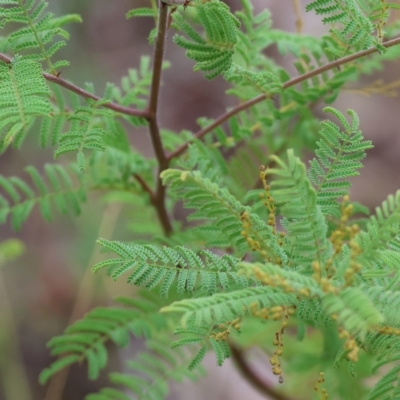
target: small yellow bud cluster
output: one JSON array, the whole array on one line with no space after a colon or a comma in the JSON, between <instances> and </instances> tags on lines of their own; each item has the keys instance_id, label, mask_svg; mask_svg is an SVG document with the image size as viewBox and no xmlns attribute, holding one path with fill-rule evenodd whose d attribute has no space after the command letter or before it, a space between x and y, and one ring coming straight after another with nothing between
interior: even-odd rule
<instances>
[{"instance_id":1,"label":"small yellow bud cluster","mask_svg":"<svg viewBox=\"0 0 400 400\"><path fill-rule=\"evenodd\" d=\"M213 338L217 341L222 340L222 341L226 341L227 340L232 328L236 330L240 330L241 326L239 317L237 318L232 321L225 323L219 324L218 327L221 331L217 332L215 332L209 335L209 338Z\"/></svg>"},{"instance_id":2,"label":"small yellow bud cluster","mask_svg":"<svg viewBox=\"0 0 400 400\"><path fill-rule=\"evenodd\" d=\"M386 3L386 0L381 0L380 14L378 22L376 25L376 29L378 34L379 42L382 43L383 35L384 37L384 32L382 28L386 25L385 16L386 13L389 7Z\"/></svg>"},{"instance_id":3,"label":"small yellow bud cluster","mask_svg":"<svg viewBox=\"0 0 400 400\"><path fill-rule=\"evenodd\" d=\"M350 361L357 362L358 360L358 354L360 349L356 341L350 333L346 330L342 328L339 328L339 337L343 339L346 339L344 346L344 348L349 351L348 352L346 356Z\"/></svg>"},{"instance_id":4,"label":"small yellow bud cluster","mask_svg":"<svg viewBox=\"0 0 400 400\"><path fill-rule=\"evenodd\" d=\"M312 264L313 272L314 270L313 278L318 282L325 293L335 293L337 290L335 286L333 286L328 278L322 277L322 270L319 262L317 261L313 261Z\"/></svg>"},{"instance_id":5,"label":"small yellow bud cluster","mask_svg":"<svg viewBox=\"0 0 400 400\"><path fill-rule=\"evenodd\" d=\"M345 282L345 286L351 286L353 282L355 274L356 274L361 271L362 265L358 262L356 260L360 253L361 255L361 250L358 244L355 240L351 239L349 243L349 246L351 250L349 267L345 270L344 276Z\"/></svg>"},{"instance_id":6,"label":"small yellow bud cluster","mask_svg":"<svg viewBox=\"0 0 400 400\"><path fill-rule=\"evenodd\" d=\"M260 253L263 258L268 262L273 262L276 264L280 265L283 263L279 257L275 257L271 258L270 254L263 248L261 244L263 241L262 239L258 240L252 237L251 233L256 236L258 235L255 231L251 232L252 230L252 225L249 213L245 211L241 213L240 217L242 224L242 228L241 234L245 239L248 246L252 251L256 251ZM263 243L264 247L266 247L265 242Z\"/></svg>"},{"instance_id":7,"label":"small yellow bud cluster","mask_svg":"<svg viewBox=\"0 0 400 400\"><path fill-rule=\"evenodd\" d=\"M347 225L349 219L352 214L353 210L353 205L349 203L349 196L345 195L341 204L341 213L340 224L338 228L334 231L333 231L331 235L330 240L334 248L335 255L339 254L342 250L343 245L346 238L350 238L354 237L353 228L348 226Z\"/></svg>"},{"instance_id":8,"label":"small yellow bud cluster","mask_svg":"<svg viewBox=\"0 0 400 400\"><path fill-rule=\"evenodd\" d=\"M325 381L325 374L322 372L320 372L319 377L314 387L314 389L317 393L320 400L327 400L329 397L326 389L320 387Z\"/></svg>"},{"instance_id":9,"label":"small yellow bud cluster","mask_svg":"<svg viewBox=\"0 0 400 400\"><path fill-rule=\"evenodd\" d=\"M274 315L281 317L282 321L281 327L279 331L275 332L275 338L273 341L273 345L277 348L270 359L270 363L272 367L272 371L274 375L279 375L279 382L283 384L283 377L282 370L279 358L283 355L283 337L285 328L287 327L289 315L293 314L295 311L295 307L288 307L280 306L271 308L271 311L277 313Z\"/></svg>"},{"instance_id":10,"label":"small yellow bud cluster","mask_svg":"<svg viewBox=\"0 0 400 400\"><path fill-rule=\"evenodd\" d=\"M398 328L392 327L390 326L387 326L379 328L379 333L389 335L393 335L400 336L400 329Z\"/></svg>"},{"instance_id":11,"label":"small yellow bud cluster","mask_svg":"<svg viewBox=\"0 0 400 400\"><path fill-rule=\"evenodd\" d=\"M240 217L242 224L242 228L241 234L245 239L249 248L253 251L258 251L261 253L263 250L259 242L251 237L250 234L251 230L251 226L252 226L249 213L247 211L243 211L245 212L242 212ZM268 256L266 252L264 251L265 255Z\"/></svg>"},{"instance_id":12,"label":"small yellow bud cluster","mask_svg":"<svg viewBox=\"0 0 400 400\"><path fill-rule=\"evenodd\" d=\"M253 270L255 278L257 279L262 283L268 286L277 287L279 287L283 289L286 293L290 293L295 291L294 289L287 280L283 278L278 275L270 275L267 273L261 270L261 269L257 267Z\"/></svg>"},{"instance_id":13,"label":"small yellow bud cluster","mask_svg":"<svg viewBox=\"0 0 400 400\"><path fill-rule=\"evenodd\" d=\"M345 194L341 206L341 212L340 225L336 230L332 232L330 239L334 249L334 255L326 262L325 267L326 275L328 278L332 277L335 272L335 268L333 266L333 259L342 252L343 245L347 240L351 251L349 267L344 272L345 286L351 286L353 282L355 274L359 272L362 266L356 260L361 251L357 243L354 239L359 230L358 224L347 226L349 219L353 212L353 205L349 203L349 196Z\"/></svg>"},{"instance_id":14,"label":"small yellow bud cluster","mask_svg":"<svg viewBox=\"0 0 400 400\"><path fill-rule=\"evenodd\" d=\"M250 313L254 316L264 319L271 319L275 321L281 320L286 314L291 315L295 312L295 306L289 307L281 306L277 306L270 308L264 307L259 309L259 303L255 302L250 305ZM286 322L283 326L286 327Z\"/></svg>"},{"instance_id":15,"label":"small yellow bud cluster","mask_svg":"<svg viewBox=\"0 0 400 400\"><path fill-rule=\"evenodd\" d=\"M266 178L267 173L266 172L267 170L265 166L261 165L259 169L260 171L260 178L262 182L265 192L266 193L261 193L260 196L264 205L268 209L269 213L267 224L273 228L273 232L275 235L276 231L276 217L275 219L276 209L275 204L270 192L270 187L267 183Z\"/></svg>"}]
</instances>

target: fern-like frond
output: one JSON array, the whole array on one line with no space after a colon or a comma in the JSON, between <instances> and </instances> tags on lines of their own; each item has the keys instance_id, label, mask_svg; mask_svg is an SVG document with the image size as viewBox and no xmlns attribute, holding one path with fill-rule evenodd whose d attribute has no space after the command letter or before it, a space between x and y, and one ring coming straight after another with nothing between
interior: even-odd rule
<instances>
[{"instance_id":1,"label":"fern-like frond","mask_svg":"<svg viewBox=\"0 0 400 400\"><path fill-rule=\"evenodd\" d=\"M389 195L387 199L383 202L381 207L376 207L376 214L369 219L366 230L359 233L357 237L358 242L363 251L362 252L360 258L365 266L373 269L375 264L382 265L383 260L384 269L391 268L398 268L398 263L400 251L400 191L397 191L395 195Z\"/></svg>"},{"instance_id":2,"label":"fern-like frond","mask_svg":"<svg viewBox=\"0 0 400 400\"><path fill-rule=\"evenodd\" d=\"M101 107L104 101L95 102L88 100L89 105L85 106L77 107L68 119L70 123L70 130L62 134L59 138L58 147L54 154L55 158L67 152L77 152L77 159L78 167L81 172L85 171L86 164L84 150L91 150L104 151L105 147L103 143L104 137L107 133L104 128L104 124L103 119L112 119L114 115L112 111L105 109Z\"/></svg>"},{"instance_id":3,"label":"fern-like frond","mask_svg":"<svg viewBox=\"0 0 400 400\"><path fill-rule=\"evenodd\" d=\"M325 24L343 24L342 30L336 29L332 29L333 32L339 39L350 47L354 47L357 49L365 49L371 47L375 42L373 37L374 29L374 25L368 15L365 15L363 8L365 4L361 4L358 0L317 0L310 3L306 6L306 11L315 11L317 15L324 15L322 22Z\"/></svg>"},{"instance_id":4,"label":"fern-like frond","mask_svg":"<svg viewBox=\"0 0 400 400\"><path fill-rule=\"evenodd\" d=\"M317 149L315 153L317 157L310 161L310 167L308 171L308 176L315 187L317 192L317 203L321 208L324 214L334 214L337 218L340 213L337 198L346 194L351 185L347 178L358 175L358 169L362 168L361 160L365 157L365 150L373 147L370 141L363 140L363 136L359 128L359 121L356 113L352 110L348 110L348 114L353 118L353 122L349 124L344 116L337 110L331 107L325 107L324 111L334 114L341 122L345 131L341 131L339 127L331 121L323 121L321 124L320 139L317 143Z\"/></svg>"},{"instance_id":5,"label":"fern-like frond","mask_svg":"<svg viewBox=\"0 0 400 400\"><path fill-rule=\"evenodd\" d=\"M50 184L50 188L46 183L38 171L32 166L26 168L34 185L29 185L21 179L17 177L6 178L0 175L0 186L9 198L0 195L0 223L5 223L8 215L11 215L11 224L14 230L19 230L22 224L26 221L35 205L38 205L45 220L50 221L53 214L52 203L59 212L65 214L70 211L77 216L80 212L80 203L86 201L86 195L83 185L83 181L80 181L78 176L77 185L72 182L72 175L79 175L75 169L74 174L72 174L58 164L46 164L44 168L47 179Z\"/></svg>"},{"instance_id":6,"label":"fern-like frond","mask_svg":"<svg viewBox=\"0 0 400 400\"><path fill-rule=\"evenodd\" d=\"M52 110L49 100L50 92L42 75L42 71L39 63L19 57L15 57L11 64L0 62L0 91L1 95L0 104L0 152L3 152L6 148L12 144L16 147L20 147L29 129L32 125L36 117L43 116L49 116Z\"/></svg>"},{"instance_id":7,"label":"fern-like frond","mask_svg":"<svg viewBox=\"0 0 400 400\"><path fill-rule=\"evenodd\" d=\"M6 23L12 22L25 25L24 27L15 31L8 36L8 40L14 53L18 53L28 51L24 58L33 60L37 62L45 61L48 67L49 72L56 74L58 68L69 65L69 62L64 60L53 63L50 59L66 44L64 40L58 41L54 41L55 36L60 36L65 39L69 39L69 33L61 27L71 22L81 22L81 16L74 14L66 15L56 19L52 13L46 12L47 4L44 0L29 0L7 1L3 0L0 4L7 4L9 8L1 8L0 13L0 27L4 27ZM30 52L33 48L36 52Z\"/></svg>"},{"instance_id":8,"label":"fern-like frond","mask_svg":"<svg viewBox=\"0 0 400 400\"><path fill-rule=\"evenodd\" d=\"M360 288L350 287L339 292L338 295L330 294L323 298L322 302L322 306L327 315L335 318L339 325L344 327L348 331L357 336L362 340L365 340L366 334L372 329L384 321L383 315L377 310L374 304L371 300Z\"/></svg>"},{"instance_id":9,"label":"fern-like frond","mask_svg":"<svg viewBox=\"0 0 400 400\"><path fill-rule=\"evenodd\" d=\"M189 220L205 220L211 223L210 230L219 231L229 241L236 251L243 255L247 246L253 251L254 249L250 244L251 241L258 243L260 251L264 251L273 260L281 259L282 261L286 259L283 249L279 245L273 232L271 226L267 225L257 214L251 213L250 207L246 207L242 204L224 188L202 176L199 171L185 171L174 169L169 169L162 172L161 176L164 184L168 184L173 192L179 199L183 199L186 208L192 208L197 210L189 216ZM248 222L247 227L247 231L243 233L243 223L242 218L245 214Z\"/></svg>"},{"instance_id":10,"label":"fern-like frond","mask_svg":"<svg viewBox=\"0 0 400 400\"><path fill-rule=\"evenodd\" d=\"M210 297L197 298L180 300L162 308L161 312L177 312L182 314L181 321L182 328L191 328L191 326L208 326L231 320L244 315L249 311L252 304L256 304L261 307L270 307L278 305L292 305L297 303L296 295L289 293L284 293L273 288L261 286L257 286L224 293L217 293Z\"/></svg>"},{"instance_id":11,"label":"fern-like frond","mask_svg":"<svg viewBox=\"0 0 400 400\"><path fill-rule=\"evenodd\" d=\"M330 254L330 244L326 238L327 232L327 225L321 210L317 203L317 194L307 177L305 166L298 158L294 156L293 151L288 150L287 156L288 160L287 164L275 155L270 157L278 166L278 168L267 169L266 173L277 176L271 183L272 195L276 204L280 206L282 214L285 219L284 224L288 231L288 240L289 244L286 248L294 265L300 265L310 271L312 261L318 261L322 266Z\"/></svg>"},{"instance_id":12,"label":"fern-like frond","mask_svg":"<svg viewBox=\"0 0 400 400\"><path fill-rule=\"evenodd\" d=\"M384 376L377 383L369 394L367 400L396 400L400 398L400 387L399 383L400 379L400 365L397 365L388 372L385 372Z\"/></svg>"},{"instance_id":13,"label":"fern-like frond","mask_svg":"<svg viewBox=\"0 0 400 400\"><path fill-rule=\"evenodd\" d=\"M136 8L131 10L126 13L126 18L128 19L134 17L156 17L157 15L157 10L152 8L143 7L141 8Z\"/></svg>"},{"instance_id":14,"label":"fern-like frond","mask_svg":"<svg viewBox=\"0 0 400 400\"><path fill-rule=\"evenodd\" d=\"M68 118L71 114L71 112L67 107L61 88L57 85L51 83L49 86L52 93L52 111L49 115L42 118L39 134L39 141L40 147L45 148L49 146L54 146L59 143L59 139L63 131L65 131L68 123Z\"/></svg>"},{"instance_id":15,"label":"fern-like frond","mask_svg":"<svg viewBox=\"0 0 400 400\"><path fill-rule=\"evenodd\" d=\"M190 352L179 349L169 349L169 344L166 340L157 338L146 342L147 351L139 354L132 360L127 361L128 368L133 371L134 375L118 373L110 373L110 381L116 385L121 385L126 389L133 392L133 399L142 400L161 400L165 399L169 391L169 384L171 381L180 382L186 379L195 380L204 373L202 369L198 367L194 372L186 367L193 356ZM113 388L106 388L95 394L91 394L85 397L85 400L131 400L132 398L121 391Z\"/></svg>"},{"instance_id":16,"label":"fern-like frond","mask_svg":"<svg viewBox=\"0 0 400 400\"><path fill-rule=\"evenodd\" d=\"M229 81L238 83L242 85L245 84L250 85L254 87L261 92L267 95L270 95L282 92L282 84L278 76L270 72L264 71L258 71L254 72L241 67L237 65L233 65L225 74L225 78Z\"/></svg>"},{"instance_id":17,"label":"fern-like frond","mask_svg":"<svg viewBox=\"0 0 400 400\"><path fill-rule=\"evenodd\" d=\"M125 347L129 342L129 333L133 334L137 337L149 337L154 333L166 327L166 318L158 312L159 307L157 301L148 296L137 300L122 298L116 299L119 303L125 305L125 308L97 308L89 312L83 319L76 322L67 328L64 335L52 338L47 346L51 349L51 354L56 356L67 355L56 361L49 367L42 371L40 378L40 383L45 383L54 374L68 365L86 360L88 364L88 375L90 379L96 379L100 371L107 364L107 355L106 342L111 340L120 347Z\"/></svg>"},{"instance_id":18,"label":"fern-like frond","mask_svg":"<svg viewBox=\"0 0 400 400\"><path fill-rule=\"evenodd\" d=\"M226 70L231 66L234 47L237 41L237 30L240 24L236 18L230 11L228 6L220 0L212 0L205 2L195 2L198 20L204 29L206 38L204 38L190 25L184 19L181 13L174 13L173 18L176 26L186 34L191 40L189 40L179 35L174 35L174 42L187 50L186 54L188 58L193 59L197 63L194 68L195 71L199 70L206 72L205 77L208 79L212 79Z\"/></svg>"},{"instance_id":19,"label":"fern-like frond","mask_svg":"<svg viewBox=\"0 0 400 400\"><path fill-rule=\"evenodd\" d=\"M152 245L128 245L118 242L99 239L98 243L103 247L116 253L120 258L110 259L99 262L93 268L93 273L104 268L108 268L112 278L117 279L126 272L131 272L127 280L130 283L152 289L161 284L160 294L165 297L169 292L173 283L177 282L177 292L187 291L191 292L198 288L198 283L201 282L201 288L209 294L215 293L218 287L226 290L232 282L241 286L248 286L248 280L243 276L239 276L236 271L236 264L241 260L228 255L218 256L207 250L203 250L198 254L187 248L180 246L174 248L164 247L160 248Z\"/></svg>"}]
</instances>

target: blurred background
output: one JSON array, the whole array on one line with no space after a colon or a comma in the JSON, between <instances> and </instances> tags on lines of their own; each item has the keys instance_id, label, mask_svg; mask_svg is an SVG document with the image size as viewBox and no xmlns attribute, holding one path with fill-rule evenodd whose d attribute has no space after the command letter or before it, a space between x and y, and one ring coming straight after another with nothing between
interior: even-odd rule
<instances>
[{"instance_id":1,"label":"blurred background","mask_svg":"<svg viewBox=\"0 0 400 400\"><path fill-rule=\"evenodd\" d=\"M93 195L83 208L81 216L74 219L58 216L51 224L45 223L36 209L18 234L13 232L8 224L0 226L0 242L15 239L7 256L0 260L0 400L80 400L88 393L96 391L107 384L107 369L96 382L88 381L85 365L71 367L61 398L38 384L38 374L53 361L45 345L54 336L62 333L71 319L79 318L93 306L112 304L112 297L131 293L134 289L123 282L113 283L99 275L92 276L89 268L100 259L94 242L99 236L111 239L129 239L125 221L133 224L141 222L135 212L120 205L106 205L99 196ZM118 84L129 68L138 68L141 54L152 55L152 49L146 40L154 22L149 18L125 19L126 12L134 7L149 6L145 0L48 0L50 10L56 15L79 13L84 23L66 26L72 37L59 56L71 61L71 66L62 70L62 77L82 86L86 82L93 82L98 95L102 94L107 81ZM400 187L400 99L375 95L367 98L353 90L343 91L334 106L343 111L351 107L358 113L365 138L373 141L375 148L369 152L361 176L353 180L352 199L363 203L372 209ZM226 83L220 78L207 82L201 74L192 72L193 62L184 57L184 51L173 44L171 31L166 46L166 58L172 62L172 67L164 73L160 104L160 122L163 127L172 130L197 130L196 119L201 116L216 117L237 101L225 95ZM239 377L230 363L221 368L215 368L215 359L206 358L206 366L212 368L212 373L195 385L190 383L173 387L170 398L174 400L186 399L233 400L245 397L249 400L265 399ZM21 151L9 150L0 157L0 174L23 176L26 164L41 167L44 163L53 161L52 150L39 150L35 137L25 143ZM271 10L274 27L295 32L296 17L290 0L277 1L253 0L254 8L259 11L266 7ZM388 83L400 80L400 60L389 64L380 73L369 76L353 85L361 87L380 79ZM129 132L133 144L149 157L152 153L149 138L143 128ZM320 35L327 30L313 14L306 14L303 8L304 33ZM132 355L140 344L135 344L123 354L111 350L108 370L120 369L123 359ZM270 376L268 363L254 353L254 364L262 374L273 383L275 378ZM282 64L289 65L291 61L271 51L270 56L277 57ZM237 0L228 1L233 10L240 8Z\"/></svg>"}]
</instances>

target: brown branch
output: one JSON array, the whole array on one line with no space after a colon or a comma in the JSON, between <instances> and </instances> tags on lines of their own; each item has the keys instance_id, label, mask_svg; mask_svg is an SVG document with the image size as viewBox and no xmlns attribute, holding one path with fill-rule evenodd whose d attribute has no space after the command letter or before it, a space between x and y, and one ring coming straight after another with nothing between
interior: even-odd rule
<instances>
[{"instance_id":1,"label":"brown branch","mask_svg":"<svg viewBox=\"0 0 400 400\"><path fill-rule=\"evenodd\" d=\"M157 116L159 95L165 38L167 29L168 9L168 5L160 0L159 7L158 25L157 36L154 51L152 80L151 85L150 96L147 110L148 114L149 130L153 148L155 153L158 164L158 168L157 185L155 193L151 200L153 205L156 210L159 220L163 228L165 235L170 235L173 229L165 206L165 193L166 189L163 185L159 174L168 167L169 163L162 143Z\"/></svg>"},{"instance_id":2,"label":"brown branch","mask_svg":"<svg viewBox=\"0 0 400 400\"><path fill-rule=\"evenodd\" d=\"M339 59L328 63L325 65L291 79L283 84L282 89L286 89L297 84L329 70L335 68L359 58L363 57L378 51L377 47L373 47ZM266 99L273 97L270 95L262 94L241 104L240 104L216 119L208 126L199 130L194 136L196 139L200 139L207 134L233 116ZM190 143L190 140L168 155L167 159L170 161L186 151ZM381 43L385 48L389 48L400 43L400 37Z\"/></svg>"},{"instance_id":3,"label":"brown branch","mask_svg":"<svg viewBox=\"0 0 400 400\"><path fill-rule=\"evenodd\" d=\"M150 94L147 113L148 112L149 129L152 143L156 156L159 165L162 171L169 165L164 150L162 143L158 125L157 117L159 93L164 49L164 44L167 27L168 5L160 1L159 7L158 28L157 36L154 51L153 70Z\"/></svg>"},{"instance_id":4,"label":"brown branch","mask_svg":"<svg viewBox=\"0 0 400 400\"><path fill-rule=\"evenodd\" d=\"M243 355L242 351L237 347L234 344L230 343L230 348L233 359L236 365L241 373L246 379L250 383L263 394L274 400L294 400L278 391L272 386L267 382L260 377L250 366Z\"/></svg>"},{"instance_id":5,"label":"brown branch","mask_svg":"<svg viewBox=\"0 0 400 400\"><path fill-rule=\"evenodd\" d=\"M77 94L82 97L95 100L96 101L101 100L101 98L57 76L44 72L43 73L43 77L47 80L54 83L59 85ZM143 110L139 110L127 107L115 103L109 102L111 103L105 103L104 106L105 107L120 113L133 116L142 117L148 119L149 115L147 111ZM0 60L4 62L9 64L12 62L12 58L4 54L0 53Z\"/></svg>"},{"instance_id":6,"label":"brown branch","mask_svg":"<svg viewBox=\"0 0 400 400\"><path fill-rule=\"evenodd\" d=\"M135 173L134 176L134 177L138 182L144 191L149 194L150 199L151 203L153 203L155 199L155 194L145 180L139 175Z\"/></svg>"}]
</instances>

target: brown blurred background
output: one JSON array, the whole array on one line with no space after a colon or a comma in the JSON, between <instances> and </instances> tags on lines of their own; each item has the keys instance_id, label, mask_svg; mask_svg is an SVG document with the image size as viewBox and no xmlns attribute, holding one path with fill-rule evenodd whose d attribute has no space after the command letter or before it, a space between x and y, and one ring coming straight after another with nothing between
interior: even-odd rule
<instances>
[{"instance_id":1,"label":"brown blurred background","mask_svg":"<svg viewBox=\"0 0 400 400\"><path fill-rule=\"evenodd\" d=\"M18 238L26 245L25 253L15 261L5 264L0 270L0 370L2 374L0 385L0 400L59 400L46 397L46 389L38 384L37 376L52 360L45 346L49 339L62 333L72 315L79 317L95 305L108 305L114 295L129 294L133 289L122 282L114 284L99 276L93 277L88 270L98 258L94 243L99 236L123 240L125 221L129 218L131 223L135 223L135 213L119 205L106 205L94 194L83 208L82 216L75 219L57 216L52 224L45 223L36 209L19 233L13 233L8 224L0 227L0 241L11 238ZM152 49L146 41L154 22L148 18L125 19L125 13L133 7L148 6L147 1L117 0L49 0L49 8L54 14L77 13L83 17L83 23L68 26L71 36L68 46L62 50L62 57L71 61L71 66L63 70L62 77L82 86L88 80L94 83L97 94L102 95L107 80L118 84L129 68L138 67L141 54L152 55ZM380 96L366 97L346 90L333 105L343 111L351 107L359 114L365 138L373 141L375 148L369 152L362 175L354 180L352 199L360 201L371 209L400 187L399 169L400 165L400 99ZM170 31L166 48L166 58L172 62L172 67L164 73L160 104L160 120L163 127L173 130L189 129L196 130L196 118L201 116L216 117L236 101L223 93L227 86L220 77L211 82L192 72L193 62L184 58L184 51L173 44ZM206 359L206 365L213 369L213 373L198 384L174 385L170 398L176 400L184 399L235 400L246 396L247 400L254 400L264 398L242 381L234 377L236 373L229 362L223 369L214 367L215 361L212 357ZM22 151L9 150L0 157L0 174L24 176L23 169L26 165L42 166L46 162L53 162L52 150L39 150L34 136L23 147ZM74 366L69 373L62 400L80 400L88 393L96 391L107 383L107 370L95 382L87 381L85 367ZM296 19L291 0L275 1L253 0L254 8L259 11L266 7L271 10L275 27L294 32ZM380 78L388 82L400 80L400 59L386 66L385 70L357 83L361 87ZM305 33L319 35L327 30L314 15L302 12ZM142 129L129 131L133 143L148 156L152 152L146 131ZM111 351L110 369L118 369L124 359L132 355L140 345L136 344L125 352ZM269 366L258 361L256 356L256 364L268 377ZM240 8L236 0L229 2L233 10ZM280 56L281 63L288 62Z\"/></svg>"}]
</instances>

